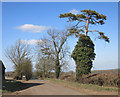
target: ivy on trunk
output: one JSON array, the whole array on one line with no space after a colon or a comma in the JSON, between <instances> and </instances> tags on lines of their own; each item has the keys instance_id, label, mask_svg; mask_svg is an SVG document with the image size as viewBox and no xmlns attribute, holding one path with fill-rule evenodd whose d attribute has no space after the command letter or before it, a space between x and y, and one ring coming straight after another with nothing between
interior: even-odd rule
<instances>
[{"instance_id":1,"label":"ivy on trunk","mask_svg":"<svg viewBox=\"0 0 120 97\"><path fill-rule=\"evenodd\" d=\"M75 47L75 48L72 53L71 57L75 60L76 66L76 80L80 80L78 79L84 74L89 74L91 72L92 64L93 59L94 61L95 56L94 49L94 45L92 41L89 36L82 35L81 38L80 36L76 46Z\"/></svg>"}]
</instances>

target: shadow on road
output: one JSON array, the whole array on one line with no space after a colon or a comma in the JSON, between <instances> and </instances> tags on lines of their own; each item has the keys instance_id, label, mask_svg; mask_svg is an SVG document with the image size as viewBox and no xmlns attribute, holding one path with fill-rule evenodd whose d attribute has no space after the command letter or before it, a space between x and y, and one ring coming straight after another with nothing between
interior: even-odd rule
<instances>
[{"instance_id":1,"label":"shadow on road","mask_svg":"<svg viewBox=\"0 0 120 97\"><path fill-rule=\"evenodd\" d=\"M20 91L34 86L43 85L45 83L24 83L19 81L11 80L6 80L4 87L5 86L4 88L3 86L3 90L10 92Z\"/></svg>"}]
</instances>

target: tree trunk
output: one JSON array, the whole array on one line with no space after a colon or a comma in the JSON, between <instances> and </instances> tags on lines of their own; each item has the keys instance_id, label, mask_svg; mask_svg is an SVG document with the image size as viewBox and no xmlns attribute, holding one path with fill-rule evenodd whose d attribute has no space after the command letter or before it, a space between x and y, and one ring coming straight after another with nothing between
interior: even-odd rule
<instances>
[{"instance_id":1,"label":"tree trunk","mask_svg":"<svg viewBox=\"0 0 120 97\"><path fill-rule=\"evenodd\" d=\"M60 74L60 70L59 59L57 59L56 62L55 70L56 76L57 80L58 79Z\"/></svg>"},{"instance_id":2,"label":"tree trunk","mask_svg":"<svg viewBox=\"0 0 120 97\"><path fill-rule=\"evenodd\" d=\"M85 32L85 36L87 36L88 30L89 18L87 21Z\"/></svg>"},{"instance_id":3,"label":"tree trunk","mask_svg":"<svg viewBox=\"0 0 120 97\"><path fill-rule=\"evenodd\" d=\"M23 73L22 75L22 72L20 76L21 78L20 79L22 80Z\"/></svg>"},{"instance_id":4,"label":"tree trunk","mask_svg":"<svg viewBox=\"0 0 120 97\"><path fill-rule=\"evenodd\" d=\"M44 69L43 74L43 78L45 78L45 62L44 64Z\"/></svg>"}]
</instances>

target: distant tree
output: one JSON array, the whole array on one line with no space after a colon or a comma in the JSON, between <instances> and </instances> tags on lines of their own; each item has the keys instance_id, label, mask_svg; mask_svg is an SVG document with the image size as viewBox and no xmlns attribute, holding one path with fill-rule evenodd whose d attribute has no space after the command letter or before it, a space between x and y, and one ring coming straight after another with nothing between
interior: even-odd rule
<instances>
[{"instance_id":1,"label":"distant tree","mask_svg":"<svg viewBox=\"0 0 120 97\"><path fill-rule=\"evenodd\" d=\"M48 76L48 72L49 73L54 70L55 66L55 58L53 52L54 54L53 49L49 40L45 39L42 39L42 43L40 42L38 42L36 48L37 48L36 52L37 50L37 58L36 69L41 75L42 73L42 75L44 78Z\"/></svg>"},{"instance_id":2,"label":"distant tree","mask_svg":"<svg viewBox=\"0 0 120 97\"><path fill-rule=\"evenodd\" d=\"M76 64L76 79L78 80L79 77L83 75L81 74L88 74L90 71L92 67L92 60L94 60L95 56L94 49L94 45L92 41L88 35L88 32L90 32L96 36L93 32L97 32L99 34L97 38L102 39L103 39L107 42L109 42L109 38L108 37L104 35L104 33L97 30L91 30L87 29L91 26L88 25L95 25L99 24L101 25L105 24L104 20L106 20L106 16L102 14L99 14L98 12L88 9L90 10L81 10L81 13L83 14L75 14L77 15L70 13L60 14L59 18L67 18L69 19L68 22L75 22L76 24L69 29L68 28L69 32L69 35L71 35L75 34L76 37L79 37L79 39L71 56L75 60ZM81 26L80 24L81 22Z\"/></svg>"},{"instance_id":3,"label":"distant tree","mask_svg":"<svg viewBox=\"0 0 120 97\"><path fill-rule=\"evenodd\" d=\"M23 58L22 67L22 72L24 76L25 74L26 80L29 80L32 76L32 66L33 68L31 59L27 58L25 58L24 60Z\"/></svg>"},{"instance_id":4,"label":"distant tree","mask_svg":"<svg viewBox=\"0 0 120 97\"><path fill-rule=\"evenodd\" d=\"M16 43L9 48L6 49L5 52L6 57L11 60L11 61L14 65L16 74L16 78L21 79L22 79L23 74L22 70L22 66L24 61L26 58L27 57L29 59L31 59L31 54L30 56L31 52L30 47L27 45L22 43L21 40L18 40Z\"/></svg>"},{"instance_id":5,"label":"distant tree","mask_svg":"<svg viewBox=\"0 0 120 97\"><path fill-rule=\"evenodd\" d=\"M49 73L54 70L54 65L55 67L54 63L55 65L54 60L52 57L41 57L39 61L38 61L36 65L36 69L38 70L41 75L42 73L42 76L43 78L48 77Z\"/></svg>"}]
</instances>

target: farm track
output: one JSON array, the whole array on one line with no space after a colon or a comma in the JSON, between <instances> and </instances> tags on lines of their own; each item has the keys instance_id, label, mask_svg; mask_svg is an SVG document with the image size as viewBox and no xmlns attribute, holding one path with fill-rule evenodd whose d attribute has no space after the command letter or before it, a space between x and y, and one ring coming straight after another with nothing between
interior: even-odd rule
<instances>
[{"instance_id":1,"label":"farm track","mask_svg":"<svg viewBox=\"0 0 120 97\"><path fill-rule=\"evenodd\" d=\"M55 83L50 83L49 81L35 80L29 80L31 81L26 81L23 83L31 83L31 87L24 90L18 91L17 91L14 93L12 94L15 95L17 94L18 95L86 95L82 93L80 93L80 92L70 88L65 87L61 85L53 84Z\"/></svg>"}]
</instances>

